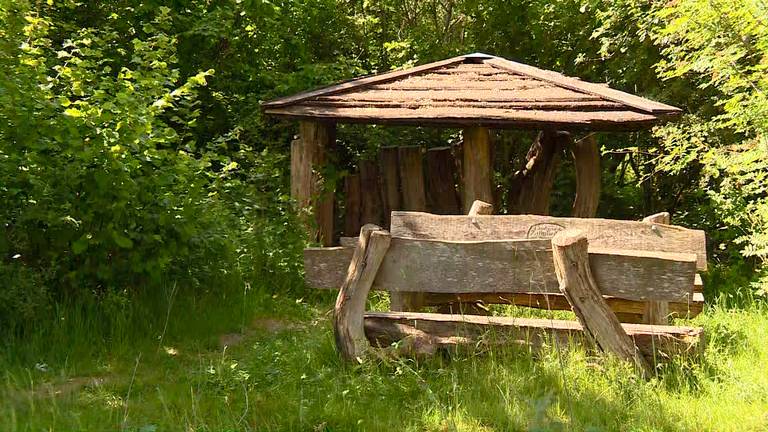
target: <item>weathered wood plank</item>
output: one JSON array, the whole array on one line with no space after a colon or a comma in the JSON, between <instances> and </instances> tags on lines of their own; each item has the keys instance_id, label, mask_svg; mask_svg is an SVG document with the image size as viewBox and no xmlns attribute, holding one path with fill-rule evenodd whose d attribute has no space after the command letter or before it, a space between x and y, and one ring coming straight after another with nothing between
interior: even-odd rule
<instances>
[{"instance_id":1,"label":"weathered wood plank","mask_svg":"<svg viewBox=\"0 0 768 432\"><path fill-rule=\"evenodd\" d=\"M648 324L666 325L669 321L670 312L669 303L664 301L651 301L646 303L642 322ZM670 224L671 220L671 215L667 212L661 212L643 218L643 222L654 224Z\"/></svg>"},{"instance_id":2,"label":"weathered wood plank","mask_svg":"<svg viewBox=\"0 0 768 432\"><path fill-rule=\"evenodd\" d=\"M427 202L431 213L440 214L459 214L460 207L458 195L456 189L456 164L450 147L439 147L429 149L426 154L426 162L427 166L426 177Z\"/></svg>"},{"instance_id":3,"label":"weathered wood plank","mask_svg":"<svg viewBox=\"0 0 768 432\"><path fill-rule=\"evenodd\" d=\"M368 160L359 161L360 171L361 205L361 225L374 224L379 225L383 224L384 216L383 217L384 209L380 193L379 178L379 168L376 162Z\"/></svg>"},{"instance_id":4,"label":"weathered wood plank","mask_svg":"<svg viewBox=\"0 0 768 432\"><path fill-rule=\"evenodd\" d=\"M697 255L697 266L699 270L706 270L706 244L704 232L671 225L651 224L635 221L625 221L591 218L568 218L528 215L481 216L447 215L435 215L413 212L393 212L391 231L393 237L425 239L437 239L451 241L509 239L548 239L561 230L568 228L576 228L584 230L591 246L599 248L638 250L678 253L693 253Z\"/></svg>"},{"instance_id":5,"label":"weathered wood plank","mask_svg":"<svg viewBox=\"0 0 768 432\"><path fill-rule=\"evenodd\" d=\"M573 229L560 232L551 239L554 265L561 293L566 297L586 334L599 345L602 350L614 354L620 359L634 365L637 370L644 374L652 372L649 365L641 355L613 312L604 300L597 282L590 267L590 257L587 238L582 231Z\"/></svg>"},{"instance_id":6,"label":"weathered wood plank","mask_svg":"<svg viewBox=\"0 0 768 432\"><path fill-rule=\"evenodd\" d=\"M543 239L458 242L393 238L389 252L385 258L374 284L375 289L390 291L418 291L445 293L478 292L526 292L555 293L559 292L552 261L552 249L549 241ZM658 299L676 301L685 300L692 291L695 272L696 255L617 250L593 248L590 252L590 263L604 294L634 300Z\"/></svg>"},{"instance_id":7,"label":"weathered wood plank","mask_svg":"<svg viewBox=\"0 0 768 432\"><path fill-rule=\"evenodd\" d=\"M463 210L466 214L475 200L481 200L493 204L492 181L491 140L489 128L481 127L472 127L463 129L463 161L462 165L463 173L462 178L463 182L462 195Z\"/></svg>"},{"instance_id":8,"label":"weathered wood plank","mask_svg":"<svg viewBox=\"0 0 768 432\"><path fill-rule=\"evenodd\" d=\"M345 279L347 270L353 255L354 247L338 246L340 247L327 247L305 248L303 252L305 275L305 282L309 287L321 289L338 289L343 283Z\"/></svg>"},{"instance_id":9,"label":"weathered wood plank","mask_svg":"<svg viewBox=\"0 0 768 432\"><path fill-rule=\"evenodd\" d=\"M480 200L475 200L472 205L468 213L469 216L480 215L489 215L493 214L493 207L491 204L484 202Z\"/></svg>"},{"instance_id":10,"label":"weathered wood plank","mask_svg":"<svg viewBox=\"0 0 768 432\"><path fill-rule=\"evenodd\" d=\"M355 233L359 233L361 226L361 191L360 178L358 174L350 174L345 179L345 193L346 197L345 202L344 233L349 236L355 235Z\"/></svg>"},{"instance_id":11,"label":"weathered wood plank","mask_svg":"<svg viewBox=\"0 0 768 432\"><path fill-rule=\"evenodd\" d=\"M601 181L600 152L594 135L589 135L571 146L571 152L573 157L576 174L576 193L572 210L572 216L582 218L593 218L597 213L601 189Z\"/></svg>"},{"instance_id":12,"label":"weathered wood plank","mask_svg":"<svg viewBox=\"0 0 768 432\"><path fill-rule=\"evenodd\" d=\"M349 266L345 281L339 291L334 310L334 333L337 349L345 361L353 361L361 357L369 346L364 335L363 318L367 298L371 285L389 245L390 239L390 234L371 223L362 227L359 238L359 242Z\"/></svg>"},{"instance_id":13,"label":"weathered wood plank","mask_svg":"<svg viewBox=\"0 0 768 432\"><path fill-rule=\"evenodd\" d=\"M400 189L399 164L398 146L382 147L380 152L381 170L381 195L384 203L385 219L385 227L388 229L390 225L391 212L394 210L403 210Z\"/></svg>"},{"instance_id":14,"label":"weathered wood plank","mask_svg":"<svg viewBox=\"0 0 768 432\"><path fill-rule=\"evenodd\" d=\"M428 313L366 312L364 320L366 337L373 346L385 347L410 335L410 329L417 329L433 337L433 341L440 348L452 348L460 344L474 344L483 343L501 345L516 345L529 346L536 350L552 345L553 340L560 346L567 346L571 344L582 344L588 342L584 335L582 326L576 321L485 316L432 314ZM663 359L678 355L696 356L701 352L704 344L703 332L702 328L669 326L657 326L637 324L622 324L623 328L649 363L655 363Z\"/></svg>"}]
</instances>

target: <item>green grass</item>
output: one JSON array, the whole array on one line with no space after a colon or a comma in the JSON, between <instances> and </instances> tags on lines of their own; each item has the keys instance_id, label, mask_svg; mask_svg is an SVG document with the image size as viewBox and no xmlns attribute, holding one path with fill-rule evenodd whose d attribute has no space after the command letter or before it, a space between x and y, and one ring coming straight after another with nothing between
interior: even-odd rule
<instances>
[{"instance_id":1,"label":"green grass","mask_svg":"<svg viewBox=\"0 0 768 432\"><path fill-rule=\"evenodd\" d=\"M706 328L709 340L703 359L698 363L682 360L669 364L648 382L638 379L629 368L606 357L589 355L582 349L549 349L537 356L522 348L495 349L481 354L466 352L420 360L374 359L360 365L343 366L335 353L329 318L332 297L323 294L304 299L253 292L221 302L212 298L191 300L163 295L154 300L151 307L123 304L124 319L111 320L93 307L58 311L64 322L7 345L0 362L0 431L80 430L179 431L318 430L488 431L492 430L571 431L619 430L624 431L743 431L768 429L768 311L757 305L741 311L712 307L693 322ZM237 343L223 349L219 336L233 331L245 335Z\"/></svg>"}]
</instances>

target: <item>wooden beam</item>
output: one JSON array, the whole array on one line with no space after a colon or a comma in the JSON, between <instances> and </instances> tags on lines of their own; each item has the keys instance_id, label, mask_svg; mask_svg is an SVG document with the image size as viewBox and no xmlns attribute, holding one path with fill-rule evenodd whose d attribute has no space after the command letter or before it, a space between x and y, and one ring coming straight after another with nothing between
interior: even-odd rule
<instances>
[{"instance_id":1,"label":"wooden beam","mask_svg":"<svg viewBox=\"0 0 768 432\"><path fill-rule=\"evenodd\" d=\"M460 208L459 200L456 188L456 164L450 147L436 147L428 150L426 154L427 169L426 180L426 195L429 209L431 213L440 214L460 214Z\"/></svg>"},{"instance_id":2,"label":"wooden beam","mask_svg":"<svg viewBox=\"0 0 768 432\"><path fill-rule=\"evenodd\" d=\"M393 237L425 239L436 239L450 241L539 238L548 239L561 230L568 228L577 228L583 230L592 246L601 248L654 251L677 253L693 253L697 255L697 266L699 270L706 270L706 241L704 232L671 225L656 225L635 221L626 221L592 218L567 218L531 215L474 216L456 215L446 215L442 216L413 212L393 212L391 231Z\"/></svg>"},{"instance_id":3,"label":"wooden beam","mask_svg":"<svg viewBox=\"0 0 768 432\"><path fill-rule=\"evenodd\" d=\"M620 359L630 362L643 374L650 374L651 369L621 325L617 318L603 299L601 291L591 270L587 238L582 231L575 230L565 230L555 235L552 240L554 266L559 284L559 289L569 302L584 330L604 351L614 354ZM693 278L691 273L691 283Z\"/></svg>"},{"instance_id":4,"label":"wooden beam","mask_svg":"<svg viewBox=\"0 0 768 432\"><path fill-rule=\"evenodd\" d=\"M570 134L566 132L545 131L540 133L527 153L525 166L515 174L509 194L510 212L517 214L531 214L548 215L551 192L563 148L570 140Z\"/></svg>"},{"instance_id":5,"label":"wooden beam","mask_svg":"<svg viewBox=\"0 0 768 432\"><path fill-rule=\"evenodd\" d=\"M475 200L472 204L468 213L468 216L483 215L489 215L493 214L493 206L490 204L479 200Z\"/></svg>"},{"instance_id":6,"label":"wooden beam","mask_svg":"<svg viewBox=\"0 0 768 432\"><path fill-rule=\"evenodd\" d=\"M590 135L575 143L571 147L571 152L573 156L576 174L576 194L573 205L572 213L573 217L588 218L592 218L596 216L599 203L601 188L601 179L600 156L598 145L594 135Z\"/></svg>"},{"instance_id":7,"label":"wooden beam","mask_svg":"<svg viewBox=\"0 0 768 432\"><path fill-rule=\"evenodd\" d=\"M368 160L359 161L360 171L361 203L361 224L374 224L379 225L383 224L383 216L384 210L380 192L378 163Z\"/></svg>"},{"instance_id":8,"label":"wooden beam","mask_svg":"<svg viewBox=\"0 0 768 432\"><path fill-rule=\"evenodd\" d=\"M346 279L339 291L334 310L334 333L337 349L345 361L353 361L362 357L368 346L364 333L363 324L363 318L367 297L372 283L389 245L390 235L375 225L364 225L361 230L359 241L349 266Z\"/></svg>"},{"instance_id":9,"label":"wooden beam","mask_svg":"<svg viewBox=\"0 0 768 432\"><path fill-rule=\"evenodd\" d=\"M471 349L479 345L509 345L529 347L536 351L551 344L553 337L559 346L582 345L587 342L581 325L577 321L544 319L530 319L510 317L436 314L429 313L385 312L366 312L364 319L365 334L371 344L375 346L386 347L410 335L410 329L416 329L429 335L438 348L451 349L461 345L468 345ZM638 324L622 324L623 329L635 343L648 363L656 363L663 359L678 355L696 356L703 351L704 342L702 329L691 327L653 326Z\"/></svg>"},{"instance_id":10,"label":"wooden beam","mask_svg":"<svg viewBox=\"0 0 768 432\"><path fill-rule=\"evenodd\" d=\"M391 146L381 148L380 154L381 168L381 195L384 203L385 219L385 227L388 229L390 225L391 212L395 210L403 210L400 189L399 164L398 147Z\"/></svg>"},{"instance_id":11,"label":"wooden beam","mask_svg":"<svg viewBox=\"0 0 768 432\"><path fill-rule=\"evenodd\" d=\"M421 146L404 146L399 148L400 178L402 193L402 207L407 210L422 211L426 209L426 198L423 165L423 154ZM390 293L390 309L396 311L416 311L420 309L422 303L423 293L417 292L408 292L408 290L403 290L403 292L394 292Z\"/></svg>"},{"instance_id":12,"label":"wooden beam","mask_svg":"<svg viewBox=\"0 0 768 432\"><path fill-rule=\"evenodd\" d=\"M433 240L419 240L393 237L389 251L374 282L374 289L396 292L420 291L442 293L495 292L522 292L555 293L559 292L552 259L552 250L549 239L525 240L469 241L456 242ZM604 290L603 294L637 301L656 300L685 301L692 292L696 265L696 255L684 254L606 249L590 248L590 263L598 283Z\"/></svg>"},{"instance_id":13,"label":"wooden beam","mask_svg":"<svg viewBox=\"0 0 768 432\"><path fill-rule=\"evenodd\" d=\"M301 121L300 126L300 140L292 142L291 155L291 188L292 196L300 209L309 209L314 216L305 222L309 226L312 239L317 241L326 246L333 244L334 236L333 216L334 206L334 193L324 181L321 174L326 162L326 150L335 144L335 124L312 121Z\"/></svg>"},{"instance_id":14,"label":"wooden beam","mask_svg":"<svg viewBox=\"0 0 768 432\"><path fill-rule=\"evenodd\" d=\"M643 316L643 322L647 324L654 324L665 325L669 323L670 307L669 302L663 301L650 301L645 303L645 308ZM661 212L647 217L643 219L643 222L653 224L669 224L671 220L671 215L667 212Z\"/></svg>"},{"instance_id":15,"label":"wooden beam","mask_svg":"<svg viewBox=\"0 0 768 432\"><path fill-rule=\"evenodd\" d=\"M481 200L493 204L492 183L491 140L489 129L482 127L471 127L463 129L463 161L462 165L463 173L463 212L467 213L475 200Z\"/></svg>"},{"instance_id":16,"label":"wooden beam","mask_svg":"<svg viewBox=\"0 0 768 432\"><path fill-rule=\"evenodd\" d=\"M344 232L348 237L360 232L361 225L361 191L360 178L359 174L351 174L346 176L345 181L345 193L346 197L345 202L345 219Z\"/></svg>"},{"instance_id":17,"label":"wooden beam","mask_svg":"<svg viewBox=\"0 0 768 432\"><path fill-rule=\"evenodd\" d=\"M354 247L337 246L339 247L327 247L305 248L303 252L303 257L305 272L305 281L307 285L312 288L329 289L337 289L341 287L346 277L347 271L354 252Z\"/></svg>"}]
</instances>

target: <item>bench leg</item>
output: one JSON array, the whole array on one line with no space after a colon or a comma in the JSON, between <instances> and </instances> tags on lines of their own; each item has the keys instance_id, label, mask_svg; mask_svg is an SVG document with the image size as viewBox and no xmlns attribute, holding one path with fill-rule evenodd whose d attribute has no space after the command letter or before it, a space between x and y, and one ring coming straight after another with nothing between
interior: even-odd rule
<instances>
[{"instance_id":1,"label":"bench leg","mask_svg":"<svg viewBox=\"0 0 768 432\"><path fill-rule=\"evenodd\" d=\"M367 297L376 275L390 244L391 237L388 232L375 225L369 224L362 227L356 248L348 270L346 279L339 291L334 310L334 332L337 349L345 361L352 361L361 357L369 346L364 334L363 319Z\"/></svg>"},{"instance_id":2,"label":"bench leg","mask_svg":"<svg viewBox=\"0 0 768 432\"><path fill-rule=\"evenodd\" d=\"M555 235L552 240L554 266L560 289L571 305L586 334L604 351L613 353L619 358L634 364L637 369L647 376L652 370L624 329L611 309L603 298L590 269L587 238L581 230L564 230Z\"/></svg>"}]
</instances>

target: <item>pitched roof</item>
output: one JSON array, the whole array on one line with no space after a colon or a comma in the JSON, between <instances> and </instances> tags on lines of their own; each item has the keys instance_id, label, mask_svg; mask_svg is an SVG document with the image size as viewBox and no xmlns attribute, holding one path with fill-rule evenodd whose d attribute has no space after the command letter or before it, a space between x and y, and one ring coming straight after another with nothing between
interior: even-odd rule
<instances>
[{"instance_id":1,"label":"pitched roof","mask_svg":"<svg viewBox=\"0 0 768 432\"><path fill-rule=\"evenodd\" d=\"M419 66L355 79L318 89L262 103L265 114L294 118L308 118L343 122L459 126L479 125L492 127L527 128L589 129L594 130L639 129L681 114L681 109L597 84L482 53L475 53Z\"/></svg>"}]
</instances>

